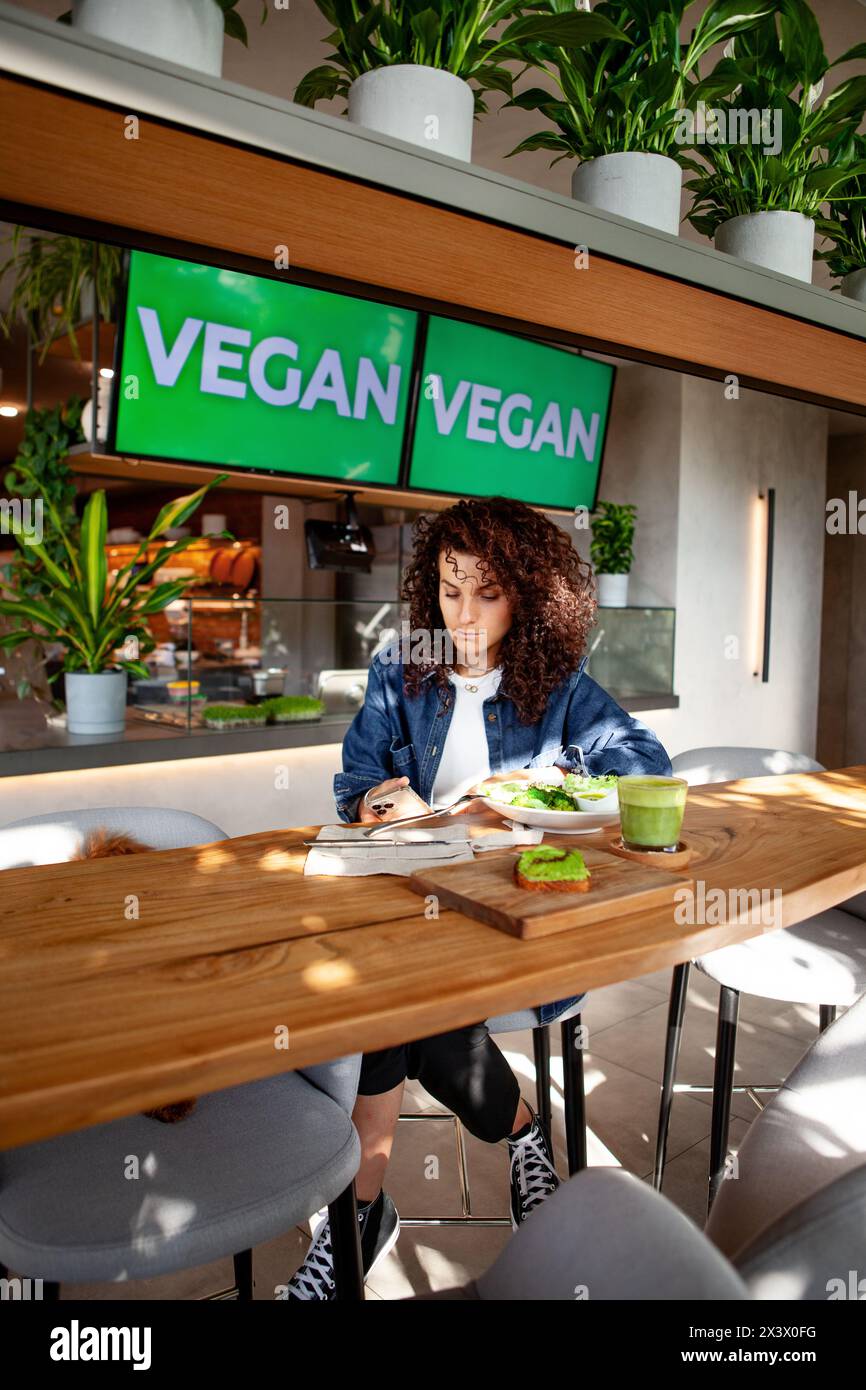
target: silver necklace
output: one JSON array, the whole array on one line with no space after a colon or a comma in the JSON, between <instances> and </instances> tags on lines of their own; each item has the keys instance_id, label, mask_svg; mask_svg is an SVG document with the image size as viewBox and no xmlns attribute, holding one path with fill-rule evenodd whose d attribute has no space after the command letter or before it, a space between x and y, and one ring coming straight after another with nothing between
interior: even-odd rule
<instances>
[{"instance_id":1,"label":"silver necklace","mask_svg":"<svg viewBox=\"0 0 866 1390\"><path fill-rule=\"evenodd\" d=\"M477 693L479 689L478 685L474 684L465 684L464 689L470 693ZM474 678L479 679L497 669L495 665L494 667L489 668Z\"/></svg>"}]
</instances>

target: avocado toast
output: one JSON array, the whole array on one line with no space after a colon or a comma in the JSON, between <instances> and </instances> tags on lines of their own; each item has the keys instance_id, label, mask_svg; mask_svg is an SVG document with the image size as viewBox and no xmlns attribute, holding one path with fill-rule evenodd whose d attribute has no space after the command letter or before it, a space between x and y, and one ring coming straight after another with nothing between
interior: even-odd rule
<instances>
[{"instance_id":1,"label":"avocado toast","mask_svg":"<svg viewBox=\"0 0 866 1390\"><path fill-rule=\"evenodd\" d=\"M591 885L591 878L583 857L579 850L543 844L523 852L516 861L514 867L514 881L520 887L530 891L553 892L588 892Z\"/></svg>"}]
</instances>

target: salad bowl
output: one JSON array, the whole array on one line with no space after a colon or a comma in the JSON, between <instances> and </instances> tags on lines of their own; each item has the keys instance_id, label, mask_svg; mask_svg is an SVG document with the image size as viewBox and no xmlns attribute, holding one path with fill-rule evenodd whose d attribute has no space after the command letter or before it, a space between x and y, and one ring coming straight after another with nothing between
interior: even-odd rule
<instances>
[{"instance_id":1,"label":"salad bowl","mask_svg":"<svg viewBox=\"0 0 866 1390\"><path fill-rule=\"evenodd\" d=\"M581 834L595 831L618 822L619 814L615 776L595 777L563 772L559 767L540 768L531 781L521 781L494 783L480 791L489 790L490 795L484 795L484 804L502 817L523 825L540 828L555 833Z\"/></svg>"}]
</instances>

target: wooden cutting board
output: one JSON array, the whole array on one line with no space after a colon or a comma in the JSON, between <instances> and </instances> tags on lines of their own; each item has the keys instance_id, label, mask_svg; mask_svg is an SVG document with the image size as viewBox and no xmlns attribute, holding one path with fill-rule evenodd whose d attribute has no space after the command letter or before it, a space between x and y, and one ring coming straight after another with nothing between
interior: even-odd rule
<instances>
[{"instance_id":1,"label":"wooden cutting board","mask_svg":"<svg viewBox=\"0 0 866 1390\"><path fill-rule=\"evenodd\" d=\"M513 867L521 852L481 855L472 863L427 868L410 876L409 887L420 895L436 894L442 906L455 909L520 938L531 939L647 909L674 904L675 891L684 887L694 888L694 880L630 861L595 848L580 848L591 875L591 887L587 893L536 892L518 887L513 880Z\"/></svg>"}]
</instances>

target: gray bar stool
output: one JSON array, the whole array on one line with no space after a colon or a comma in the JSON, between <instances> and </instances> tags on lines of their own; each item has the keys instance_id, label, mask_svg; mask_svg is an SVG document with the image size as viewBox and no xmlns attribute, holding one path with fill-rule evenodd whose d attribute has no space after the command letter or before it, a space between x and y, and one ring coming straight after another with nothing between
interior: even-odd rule
<instances>
[{"instance_id":1,"label":"gray bar stool","mask_svg":"<svg viewBox=\"0 0 866 1390\"><path fill-rule=\"evenodd\" d=\"M708 1203L709 1211L724 1175L733 1092L746 1093L760 1109L760 1093L772 1093L778 1087L762 1084L733 1085L740 994L818 1006L821 1032L833 1020L837 1006L849 1006L866 991L866 894L861 894L836 907L785 929L779 929L708 954L691 963L720 986L713 1085L709 1087L675 1082L690 966L690 962L674 967L670 997L653 1182L661 1190L674 1092L713 1092ZM679 755L672 760L673 771L694 786L748 777L826 771L821 764L804 755L759 748L700 748Z\"/></svg>"},{"instance_id":2,"label":"gray bar stool","mask_svg":"<svg viewBox=\"0 0 866 1390\"><path fill-rule=\"evenodd\" d=\"M586 995L582 995L560 1018L564 1075L564 1109L569 1175L586 1167L586 1128L583 1053L580 1041L581 1011ZM462 1214L455 1217L400 1217L400 1225L408 1227L437 1226L464 1226L511 1227L510 1217L480 1217L472 1213L468 1162L463 1125L457 1116L448 1110L400 1113L399 1120L409 1122L447 1121L453 1123L457 1157L457 1166ZM552 1129L549 1024L541 1025L539 1009L529 1009L487 1019L487 1027L492 1035L532 1029L536 1074L537 1112L552 1151Z\"/></svg>"},{"instance_id":3,"label":"gray bar stool","mask_svg":"<svg viewBox=\"0 0 866 1390\"><path fill-rule=\"evenodd\" d=\"M738 1154L739 1178L723 1182L704 1232L651 1186L619 1168L595 1167L579 1173L550 1196L512 1237L492 1267L467 1285L415 1297L415 1301L443 1300L596 1302L600 1300L825 1301L834 1290L839 1298L859 1295L838 1290L850 1271L862 1271L866 1212L866 997L821 1035L751 1126Z\"/></svg>"}]
</instances>

